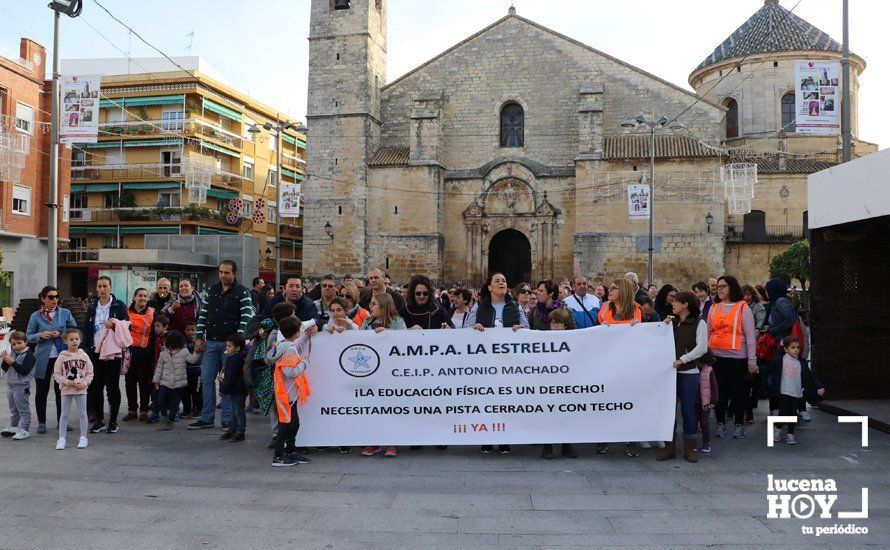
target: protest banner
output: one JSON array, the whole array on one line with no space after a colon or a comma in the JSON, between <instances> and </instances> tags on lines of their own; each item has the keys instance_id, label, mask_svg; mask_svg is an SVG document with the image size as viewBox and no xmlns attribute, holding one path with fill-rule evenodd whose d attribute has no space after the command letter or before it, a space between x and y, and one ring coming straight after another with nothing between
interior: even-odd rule
<instances>
[{"instance_id":1,"label":"protest banner","mask_svg":"<svg viewBox=\"0 0 890 550\"><path fill-rule=\"evenodd\" d=\"M312 395L299 412L301 425L297 443L304 446L519 444L671 440L675 414L676 373L671 365L675 357L672 327L661 323L647 324L602 326L572 331L541 331L501 329L463 330L347 331L339 334L319 334L313 337L308 376Z\"/></svg>"}]
</instances>

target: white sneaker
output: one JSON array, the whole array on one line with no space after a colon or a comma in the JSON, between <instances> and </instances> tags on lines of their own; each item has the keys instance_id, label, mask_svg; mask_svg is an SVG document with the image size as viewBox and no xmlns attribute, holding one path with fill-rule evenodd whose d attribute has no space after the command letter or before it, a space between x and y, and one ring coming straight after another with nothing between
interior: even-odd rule
<instances>
[{"instance_id":1,"label":"white sneaker","mask_svg":"<svg viewBox=\"0 0 890 550\"><path fill-rule=\"evenodd\" d=\"M79 449L87 448L88 444L88 438L84 436L81 436L79 440L77 447Z\"/></svg>"},{"instance_id":2,"label":"white sneaker","mask_svg":"<svg viewBox=\"0 0 890 550\"><path fill-rule=\"evenodd\" d=\"M17 427L10 426L0 431L0 436L6 437L10 437L15 435L18 431Z\"/></svg>"},{"instance_id":3,"label":"white sneaker","mask_svg":"<svg viewBox=\"0 0 890 550\"><path fill-rule=\"evenodd\" d=\"M772 409L770 412L770 416L778 416L779 414L779 410L777 409Z\"/></svg>"},{"instance_id":4,"label":"white sneaker","mask_svg":"<svg viewBox=\"0 0 890 550\"><path fill-rule=\"evenodd\" d=\"M56 446L56 450L61 450L65 449L66 445L66 438L62 437L60 437L57 442Z\"/></svg>"},{"instance_id":5,"label":"white sneaker","mask_svg":"<svg viewBox=\"0 0 890 550\"><path fill-rule=\"evenodd\" d=\"M720 438L724 438L726 435L726 429L725 424L721 423L718 423L716 429L716 434L715 432L716 437Z\"/></svg>"},{"instance_id":6,"label":"white sneaker","mask_svg":"<svg viewBox=\"0 0 890 550\"><path fill-rule=\"evenodd\" d=\"M786 443L790 445L796 445L797 443L795 436L792 434L787 434L785 440Z\"/></svg>"},{"instance_id":7,"label":"white sneaker","mask_svg":"<svg viewBox=\"0 0 890 550\"><path fill-rule=\"evenodd\" d=\"M811 417L808 411L799 411L799 416L802 420L806 422L810 422L811 421Z\"/></svg>"},{"instance_id":8,"label":"white sneaker","mask_svg":"<svg viewBox=\"0 0 890 550\"><path fill-rule=\"evenodd\" d=\"M654 447L661 449L665 448L665 442L663 441L656 441L652 443Z\"/></svg>"},{"instance_id":9,"label":"white sneaker","mask_svg":"<svg viewBox=\"0 0 890 550\"><path fill-rule=\"evenodd\" d=\"M638 443L639 447L643 449L650 449L651 447L650 443L647 441L642 441Z\"/></svg>"},{"instance_id":10,"label":"white sneaker","mask_svg":"<svg viewBox=\"0 0 890 550\"><path fill-rule=\"evenodd\" d=\"M14 440L22 440L26 439L30 437L29 431L25 430L19 430L17 434L16 434L11 438Z\"/></svg>"},{"instance_id":11,"label":"white sneaker","mask_svg":"<svg viewBox=\"0 0 890 550\"><path fill-rule=\"evenodd\" d=\"M780 428L774 428L773 431L773 441L776 442L780 442L781 440L781 432L782 432Z\"/></svg>"}]
</instances>

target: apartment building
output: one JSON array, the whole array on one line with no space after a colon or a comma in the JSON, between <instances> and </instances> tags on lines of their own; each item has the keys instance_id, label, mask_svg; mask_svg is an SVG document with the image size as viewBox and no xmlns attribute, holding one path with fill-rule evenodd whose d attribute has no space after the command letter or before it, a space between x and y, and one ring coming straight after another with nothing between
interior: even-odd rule
<instances>
[{"instance_id":1,"label":"apartment building","mask_svg":"<svg viewBox=\"0 0 890 550\"><path fill-rule=\"evenodd\" d=\"M60 282L75 295L86 295L100 273L112 276L116 288L146 285L160 277L192 279L200 287L212 280L217 261L228 258L241 262L242 281L257 274L269 281L274 281L274 266L280 238L283 275L301 273L302 217L281 219L281 235L276 235L277 194L278 183L298 183L304 178L306 135L291 129L282 132L281 139L263 125L277 125L285 119L278 111L227 85L213 68L198 57L174 58L180 69L164 58L71 60L62 62L64 74L101 74L99 142L74 145L71 172L71 238L68 248L60 252Z\"/></svg>"},{"instance_id":2,"label":"apartment building","mask_svg":"<svg viewBox=\"0 0 890 550\"><path fill-rule=\"evenodd\" d=\"M35 298L47 281L47 247L48 195L51 109L52 105L52 80L46 80L46 51L42 45L22 37L18 56L0 57L0 250L3 256L2 268L6 276L0 278L0 306L14 308L22 298ZM59 237L63 242L67 240L70 197L69 182L70 151L63 147L61 151L61 161L58 202L62 207L55 212L59 218Z\"/></svg>"}]
</instances>

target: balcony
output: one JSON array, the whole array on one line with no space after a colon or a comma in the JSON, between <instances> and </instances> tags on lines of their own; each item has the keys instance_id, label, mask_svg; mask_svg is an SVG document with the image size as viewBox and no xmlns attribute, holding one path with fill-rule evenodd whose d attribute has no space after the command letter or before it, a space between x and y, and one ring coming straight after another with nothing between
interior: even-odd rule
<instances>
[{"instance_id":1,"label":"balcony","mask_svg":"<svg viewBox=\"0 0 890 550\"><path fill-rule=\"evenodd\" d=\"M280 230L281 234L285 236L289 236L302 237L302 227L290 224L282 223L280 226Z\"/></svg>"},{"instance_id":2,"label":"balcony","mask_svg":"<svg viewBox=\"0 0 890 550\"><path fill-rule=\"evenodd\" d=\"M160 179L181 179L181 165L177 163L168 164L162 163L146 163L140 164L93 165L72 166L72 182L86 182L90 181L101 182L118 182L124 180L151 180L156 181Z\"/></svg>"},{"instance_id":3,"label":"balcony","mask_svg":"<svg viewBox=\"0 0 890 550\"><path fill-rule=\"evenodd\" d=\"M209 208L191 205L182 207L149 207L101 209L71 209L71 222L76 225L120 223L131 225L140 225L144 223L169 223L176 224L197 222L201 225L210 225L224 229L235 230L240 230L241 224L233 226L228 224L225 220L227 212L222 212Z\"/></svg>"},{"instance_id":4,"label":"balcony","mask_svg":"<svg viewBox=\"0 0 890 550\"><path fill-rule=\"evenodd\" d=\"M87 262L97 262L99 259L99 249L60 249L58 252L59 257L57 261L61 264L67 264Z\"/></svg>"},{"instance_id":5,"label":"balcony","mask_svg":"<svg viewBox=\"0 0 890 550\"><path fill-rule=\"evenodd\" d=\"M243 143L243 138L239 135L197 118L184 119L144 120L120 122L107 122L99 124L99 134L103 137L115 137L120 138L141 136L146 137L160 135L200 135L217 141L231 148L240 149Z\"/></svg>"},{"instance_id":6,"label":"balcony","mask_svg":"<svg viewBox=\"0 0 890 550\"><path fill-rule=\"evenodd\" d=\"M291 166L298 168L301 168L305 166L306 162L301 155L292 155L283 151L281 154L282 158L282 163Z\"/></svg>"},{"instance_id":7,"label":"balcony","mask_svg":"<svg viewBox=\"0 0 890 550\"><path fill-rule=\"evenodd\" d=\"M776 225L755 226L754 228L749 226L747 232L744 225L729 225L725 227L725 235L727 243L792 243L806 238L803 225L796 226Z\"/></svg>"}]
</instances>

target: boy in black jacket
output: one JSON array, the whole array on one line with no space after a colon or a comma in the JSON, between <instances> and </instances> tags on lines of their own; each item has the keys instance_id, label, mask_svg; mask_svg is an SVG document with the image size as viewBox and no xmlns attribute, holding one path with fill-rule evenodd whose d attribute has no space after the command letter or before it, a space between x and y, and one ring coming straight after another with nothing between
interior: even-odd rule
<instances>
[{"instance_id":1,"label":"boy in black jacket","mask_svg":"<svg viewBox=\"0 0 890 550\"><path fill-rule=\"evenodd\" d=\"M220 440L236 442L245 440L246 419L245 410L245 403L247 392L243 371L245 363L245 356L244 352L245 340L236 334L228 336L226 343L226 357L219 392L219 396L228 395L232 406L232 418L227 431L220 436Z\"/></svg>"}]
</instances>

